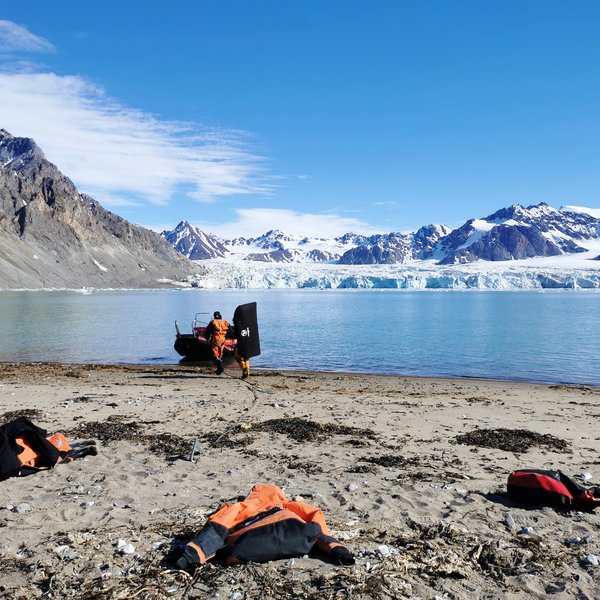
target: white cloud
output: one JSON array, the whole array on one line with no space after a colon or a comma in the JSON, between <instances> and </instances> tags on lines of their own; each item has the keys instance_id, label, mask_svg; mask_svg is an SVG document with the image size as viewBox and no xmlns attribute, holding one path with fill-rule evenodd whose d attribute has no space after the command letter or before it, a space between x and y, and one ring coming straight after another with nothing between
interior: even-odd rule
<instances>
[{"instance_id":1,"label":"white cloud","mask_svg":"<svg viewBox=\"0 0 600 600\"><path fill-rule=\"evenodd\" d=\"M25 28L10 21L4 20L0 20L0 52L39 52L43 53L54 52L55 48L51 43L44 39L31 33Z\"/></svg>"},{"instance_id":2,"label":"white cloud","mask_svg":"<svg viewBox=\"0 0 600 600\"><path fill-rule=\"evenodd\" d=\"M238 219L232 222L217 225L204 223L193 223L197 227L206 232L212 233L224 239L231 239L239 236L250 237L256 237L265 233L271 229L278 229L289 235L304 235L310 237L318 237L329 238L339 236L351 232L369 235L382 232L381 229L377 229L357 219L345 217L335 214L326 214L304 213L286 209L260 208L237 209Z\"/></svg>"},{"instance_id":3,"label":"white cloud","mask_svg":"<svg viewBox=\"0 0 600 600\"><path fill-rule=\"evenodd\" d=\"M167 204L175 191L184 188L190 197L201 202L210 202L220 196L268 191L269 187L261 178L263 160L245 149L243 132L213 129L199 132L192 125L160 119L146 112L124 106L111 97L101 88L80 77L59 76L52 73L21 73L0 73L0 105L2 109L2 127L14 135L33 138L51 161L73 180L80 190L93 196L103 204L117 206L134 201Z\"/></svg>"}]
</instances>

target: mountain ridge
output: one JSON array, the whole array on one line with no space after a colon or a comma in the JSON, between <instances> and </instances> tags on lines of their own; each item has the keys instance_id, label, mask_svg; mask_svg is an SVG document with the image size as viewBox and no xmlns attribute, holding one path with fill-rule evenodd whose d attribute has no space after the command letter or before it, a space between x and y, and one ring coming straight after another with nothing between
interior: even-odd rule
<instances>
[{"instance_id":1,"label":"mountain ridge","mask_svg":"<svg viewBox=\"0 0 600 600\"><path fill-rule=\"evenodd\" d=\"M190 258L197 260L220 258L234 260L281 263L331 263L343 265L411 264L423 261L432 261L441 266L459 265L480 261L495 262L583 253L588 250L588 242L600 239L600 210L588 209L566 207L556 210L544 202L526 207L518 204L503 208L485 217L470 219L456 229L440 224L426 225L411 233L394 232L365 236L349 233L333 238L311 238L306 236L290 235L273 228L257 238L236 238L225 240L197 228L184 220L171 232L163 231L161 235L170 241L174 238L173 232L177 231L175 248Z\"/></svg>"},{"instance_id":2,"label":"mountain ridge","mask_svg":"<svg viewBox=\"0 0 600 600\"><path fill-rule=\"evenodd\" d=\"M0 129L0 287L10 289L19 288L136 287L160 287L181 281L198 271L198 265L188 261L178 253L157 233L133 224L102 207L96 200L78 191L70 179L61 173L55 165L48 161L33 139L13 136L4 129Z\"/></svg>"}]
</instances>

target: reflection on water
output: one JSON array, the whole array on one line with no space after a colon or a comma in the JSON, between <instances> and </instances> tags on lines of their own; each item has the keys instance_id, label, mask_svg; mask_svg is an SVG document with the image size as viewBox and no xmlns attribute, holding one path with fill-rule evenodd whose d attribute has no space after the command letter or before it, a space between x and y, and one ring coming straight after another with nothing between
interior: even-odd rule
<instances>
[{"instance_id":1,"label":"reflection on water","mask_svg":"<svg viewBox=\"0 0 600 600\"><path fill-rule=\"evenodd\" d=\"M0 292L0 361L47 361L117 363L177 363L180 358L173 349L176 319L183 333L189 331L195 313L219 310L230 320L236 305L257 300L263 355L252 360L254 365L286 369L330 370L436 376L465 376L600 384L600 359L597 343L600 327L599 294L595 292L459 292L266 290L252 291L159 290L151 291Z\"/></svg>"}]
</instances>

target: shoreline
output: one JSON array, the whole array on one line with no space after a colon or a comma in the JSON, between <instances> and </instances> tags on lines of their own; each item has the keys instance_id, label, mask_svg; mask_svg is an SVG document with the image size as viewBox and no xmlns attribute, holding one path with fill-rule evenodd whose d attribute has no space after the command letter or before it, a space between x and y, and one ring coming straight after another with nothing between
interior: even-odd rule
<instances>
[{"instance_id":1,"label":"shoreline","mask_svg":"<svg viewBox=\"0 0 600 600\"><path fill-rule=\"evenodd\" d=\"M253 373L266 375L270 373L310 375L342 375L368 377L387 377L418 381L473 381L546 386L562 386L575 389L600 389L600 383L592 383L573 381L522 379L499 378L463 375L421 375L398 373L376 373L361 371L349 371L293 369L265 366L250 366ZM18 361L0 360L0 367L16 365L33 366L53 365L65 367L79 367L93 369L97 368L106 370L128 368L167 370L177 368L199 371L206 374L211 374L214 370L212 363L185 363L180 361L173 363L132 363L122 362L116 363L96 362L25 361ZM232 372L237 370L236 364L232 361L226 365L224 375L235 378Z\"/></svg>"},{"instance_id":2,"label":"shoreline","mask_svg":"<svg viewBox=\"0 0 600 600\"><path fill-rule=\"evenodd\" d=\"M22 412L48 432L63 432L70 441L96 439L98 453L34 475L0 481L0 522L4 541L0 553L0 589L7 598L38 597L52 591L55 597L162 598L169 596L290 598L495 598L594 597L599 581L598 569L584 562L587 555L600 555L600 513L560 513L548 508L523 508L505 497L507 474L518 468L557 468L570 475L590 471L593 483L600 483L600 441L595 423L600 415L600 388L465 378L448 379L348 373L254 369L245 383L234 366L219 377L212 373L212 366L31 363L1 362L0 367L0 417L4 422ZM332 532L356 557L355 566L337 567L315 556L231 567L213 561L188 574L172 567L185 542L223 502L247 494L255 482L279 485L290 499L299 497L322 510ZM506 435L504 448L457 442L457 436L490 431ZM195 463L185 459L195 439L202 447ZM134 547L132 555L120 551L120 540ZM523 527L533 527L533 533L518 535Z\"/></svg>"}]
</instances>

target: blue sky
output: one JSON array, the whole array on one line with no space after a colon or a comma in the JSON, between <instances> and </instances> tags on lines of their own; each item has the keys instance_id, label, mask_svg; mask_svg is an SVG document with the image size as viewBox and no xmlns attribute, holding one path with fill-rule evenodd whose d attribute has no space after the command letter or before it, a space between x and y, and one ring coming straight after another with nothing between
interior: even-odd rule
<instances>
[{"instance_id":1,"label":"blue sky","mask_svg":"<svg viewBox=\"0 0 600 600\"><path fill-rule=\"evenodd\" d=\"M514 203L600 207L600 1L418 0L218 0L128 1L32 0L25 5L14 2L0 10L0 125L15 135L35 138L46 154L77 186L117 214L153 229L173 228L183 218L220 236L257 235L271 229L328 237L350 231L367 233L409 230L431 222L456 226Z\"/></svg>"}]
</instances>

